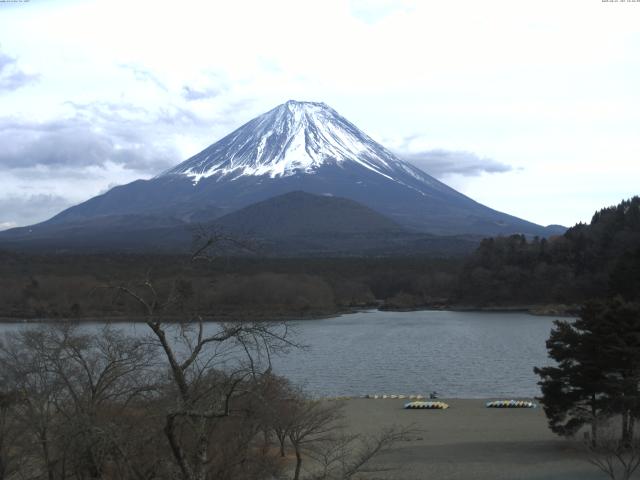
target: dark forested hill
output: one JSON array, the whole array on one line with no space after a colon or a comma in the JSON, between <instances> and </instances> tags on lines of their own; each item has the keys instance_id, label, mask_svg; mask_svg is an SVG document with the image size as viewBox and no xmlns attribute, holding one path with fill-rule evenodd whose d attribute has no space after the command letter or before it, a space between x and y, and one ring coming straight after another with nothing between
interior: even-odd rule
<instances>
[{"instance_id":1,"label":"dark forested hill","mask_svg":"<svg viewBox=\"0 0 640 480\"><path fill-rule=\"evenodd\" d=\"M531 242L520 235L485 239L466 264L457 295L462 301L485 304L566 302L577 303L590 298L611 295L621 295L630 300L640 298L640 197L634 197L615 206L603 209L595 213L589 225L581 223L569 229L564 235L545 239L534 238Z\"/></svg>"},{"instance_id":2,"label":"dark forested hill","mask_svg":"<svg viewBox=\"0 0 640 480\"><path fill-rule=\"evenodd\" d=\"M250 232L255 235L279 238L295 235L315 235L329 232L333 234L346 233L367 233L383 231L390 232L399 232L403 230L398 224L369 208L349 199L330 196L315 195L300 191L294 191L253 204L216 220L216 224L235 232Z\"/></svg>"}]
</instances>

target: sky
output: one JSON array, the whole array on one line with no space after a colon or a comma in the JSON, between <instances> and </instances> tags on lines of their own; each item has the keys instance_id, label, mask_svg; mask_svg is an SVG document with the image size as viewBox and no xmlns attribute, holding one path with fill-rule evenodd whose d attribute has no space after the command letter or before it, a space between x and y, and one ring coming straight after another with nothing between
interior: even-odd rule
<instances>
[{"instance_id":1,"label":"sky","mask_svg":"<svg viewBox=\"0 0 640 480\"><path fill-rule=\"evenodd\" d=\"M615 2L599 0L369 0L262 0L206 1L33 0L0 2L0 229L36 223L119 184L152 177L195 154L254 117L290 99L325 102L386 147L456 189L487 206L543 225L588 222L595 211L640 193L640 1Z\"/></svg>"}]
</instances>

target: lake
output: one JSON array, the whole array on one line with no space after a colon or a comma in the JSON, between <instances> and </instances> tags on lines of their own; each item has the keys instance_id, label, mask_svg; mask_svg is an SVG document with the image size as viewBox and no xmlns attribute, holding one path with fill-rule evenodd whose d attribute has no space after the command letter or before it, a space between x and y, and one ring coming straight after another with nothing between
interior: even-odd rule
<instances>
[{"instance_id":1,"label":"lake","mask_svg":"<svg viewBox=\"0 0 640 480\"><path fill-rule=\"evenodd\" d=\"M426 394L435 390L444 398L532 397L539 394L533 367L552 364L546 353L545 343L552 327L553 317L543 317L520 313L433 311L394 312L367 311L332 318L289 322L296 332L296 341L310 348L303 350L294 350L285 356L273 359L274 371L288 377L313 396L358 396L368 394ZM115 324L133 333L147 333L146 326L139 324ZM0 332L30 327L23 324L0 324Z\"/></svg>"}]
</instances>

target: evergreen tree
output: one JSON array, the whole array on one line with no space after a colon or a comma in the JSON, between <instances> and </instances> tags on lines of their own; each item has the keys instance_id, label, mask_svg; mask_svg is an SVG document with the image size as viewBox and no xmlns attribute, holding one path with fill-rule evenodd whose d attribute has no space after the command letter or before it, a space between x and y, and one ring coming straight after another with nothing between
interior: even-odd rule
<instances>
[{"instance_id":1,"label":"evergreen tree","mask_svg":"<svg viewBox=\"0 0 640 480\"><path fill-rule=\"evenodd\" d=\"M610 411L621 416L621 439L625 444L632 441L635 421L640 415L640 304L627 303L618 298L605 303L599 302L588 305L583 311L581 321L587 326L591 326L593 334L600 339L600 357L603 362L602 368L605 375L605 389L610 400Z\"/></svg>"},{"instance_id":2,"label":"evergreen tree","mask_svg":"<svg viewBox=\"0 0 640 480\"><path fill-rule=\"evenodd\" d=\"M590 425L594 443L597 436L597 420L605 415L607 402L606 396L602 390L604 383L604 377L599 366L599 352L597 340L579 329L575 324L556 320L554 323L555 327L546 343L549 355L558 365L533 369L541 378L540 385L542 393L541 401L551 430L555 433L564 436L571 436L585 425Z\"/></svg>"},{"instance_id":3,"label":"evergreen tree","mask_svg":"<svg viewBox=\"0 0 640 480\"><path fill-rule=\"evenodd\" d=\"M617 261L610 278L609 290L613 293L619 294L629 301L640 301L640 246L634 251L625 252Z\"/></svg>"},{"instance_id":4,"label":"evergreen tree","mask_svg":"<svg viewBox=\"0 0 640 480\"><path fill-rule=\"evenodd\" d=\"M597 421L618 414L621 419L621 440L625 442L632 438L634 425L640 413L640 307L636 304L626 303L619 299L602 302L592 302L583 307L580 318L574 322L556 321L547 344L549 356L557 362L557 366L534 368L535 373L541 377L542 403L552 431L562 436L570 436L586 425L591 425L592 441L597 442Z\"/></svg>"}]
</instances>

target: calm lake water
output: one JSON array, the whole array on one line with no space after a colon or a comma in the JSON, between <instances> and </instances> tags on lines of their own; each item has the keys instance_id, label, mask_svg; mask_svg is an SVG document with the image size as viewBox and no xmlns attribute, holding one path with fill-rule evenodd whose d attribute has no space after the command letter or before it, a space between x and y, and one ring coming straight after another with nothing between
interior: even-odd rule
<instances>
[{"instance_id":1,"label":"calm lake water","mask_svg":"<svg viewBox=\"0 0 640 480\"><path fill-rule=\"evenodd\" d=\"M425 394L435 389L443 398L531 397L539 394L533 367L551 364L544 347L552 326L553 318L512 313L432 311L398 312L368 311L326 319L289 322L296 332L296 341L309 347L274 359L274 371L288 377L312 395L329 396L376 394ZM147 334L145 325L115 324L132 333ZM0 325L0 332L30 327L23 324Z\"/></svg>"}]
</instances>

